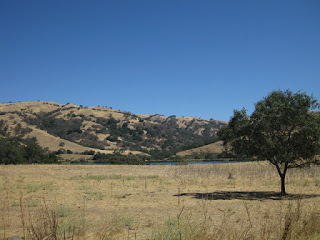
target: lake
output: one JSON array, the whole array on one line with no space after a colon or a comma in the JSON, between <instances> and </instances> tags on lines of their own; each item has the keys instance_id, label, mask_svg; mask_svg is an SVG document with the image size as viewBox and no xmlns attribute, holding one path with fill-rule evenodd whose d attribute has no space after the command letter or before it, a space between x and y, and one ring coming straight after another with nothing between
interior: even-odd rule
<instances>
[{"instance_id":1,"label":"lake","mask_svg":"<svg viewBox=\"0 0 320 240\"><path fill-rule=\"evenodd\" d=\"M231 163L235 163L239 161L196 161L184 162L166 161L160 161L158 162L149 162L145 164L148 165L181 165L198 164L220 164Z\"/></svg>"},{"instance_id":2,"label":"lake","mask_svg":"<svg viewBox=\"0 0 320 240\"><path fill-rule=\"evenodd\" d=\"M174 161L154 161L146 162L145 166L146 165L185 165L202 164L220 164L233 163L237 163L240 161L212 161L208 160L210 161L188 161L184 162ZM111 165L108 163L95 163L92 162L88 163L84 163L84 165Z\"/></svg>"}]
</instances>

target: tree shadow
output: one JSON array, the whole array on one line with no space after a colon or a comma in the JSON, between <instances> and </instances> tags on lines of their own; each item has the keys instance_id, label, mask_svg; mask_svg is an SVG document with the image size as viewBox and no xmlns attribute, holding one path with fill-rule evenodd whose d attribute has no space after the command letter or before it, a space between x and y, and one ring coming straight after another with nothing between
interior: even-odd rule
<instances>
[{"instance_id":1,"label":"tree shadow","mask_svg":"<svg viewBox=\"0 0 320 240\"><path fill-rule=\"evenodd\" d=\"M256 191L252 192L244 191L215 191L217 192L205 193L184 193L173 195L174 196L192 196L192 197L197 199L214 200L232 200L236 199L241 200L257 200L261 201L266 200L290 200L307 199L311 198L320 197L320 195L314 194L288 194L284 196L281 196L280 192L264 191Z\"/></svg>"}]
</instances>

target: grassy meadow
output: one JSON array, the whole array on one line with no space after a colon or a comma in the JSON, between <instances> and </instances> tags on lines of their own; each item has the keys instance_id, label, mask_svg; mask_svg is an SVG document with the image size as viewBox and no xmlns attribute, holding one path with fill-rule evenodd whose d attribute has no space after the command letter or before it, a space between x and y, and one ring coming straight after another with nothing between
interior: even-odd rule
<instances>
[{"instance_id":1,"label":"grassy meadow","mask_svg":"<svg viewBox=\"0 0 320 240\"><path fill-rule=\"evenodd\" d=\"M320 239L320 167L312 167L308 169L290 169L287 176L286 186L288 195L281 198L278 194L280 190L280 179L275 169L266 162L245 163L163 166L140 166L54 165L0 165L0 239L16 235L32 239L195 239Z\"/></svg>"}]
</instances>

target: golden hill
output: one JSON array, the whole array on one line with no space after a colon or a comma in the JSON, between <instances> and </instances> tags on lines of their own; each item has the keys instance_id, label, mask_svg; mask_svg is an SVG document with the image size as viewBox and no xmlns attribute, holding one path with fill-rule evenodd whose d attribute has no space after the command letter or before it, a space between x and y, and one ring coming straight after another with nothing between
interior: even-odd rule
<instances>
[{"instance_id":1,"label":"golden hill","mask_svg":"<svg viewBox=\"0 0 320 240\"><path fill-rule=\"evenodd\" d=\"M219 153L219 154L223 152L223 146L222 141L219 141L217 142L203 146L196 148L187 150L185 151L179 152L175 155L181 156L184 156L196 154L203 153Z\"/></svg>"},{"instance_id":2,"label":"golden hill","mask_svg":"<svg viewBox=\"0 0 320 240\"><path fill-rule=\"evenodd\" d=\"M53 151L58 151L59 149L68 150L74 153L79 153L92 150L96 152L107 153L112 153L115 151L120 151L124 154L146 154L165 151L173 154L182 150L189 146L196 146L208 144L215 137L218 130L225 122L214 120L208 120L191 117L178 117L174 116L166 117L162 115L139 115L116 110L106 107L85 107L72 104L67 104L63 105L52 102L21 102L17 103L4 103L0 104L0 119L8 129L11 136L20 136L24 138L32 137L36 138L42 147L46 147Z\"/></svg>"}]
</instances>

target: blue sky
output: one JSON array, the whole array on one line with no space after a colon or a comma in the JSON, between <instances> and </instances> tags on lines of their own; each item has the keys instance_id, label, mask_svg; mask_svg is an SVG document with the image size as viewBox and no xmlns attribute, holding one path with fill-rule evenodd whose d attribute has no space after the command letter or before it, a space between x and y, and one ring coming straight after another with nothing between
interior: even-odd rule
<instances>
[{"instance_id":1,"label":"blue sky","mask_svg":"<svg viewBox=\"0 0 320 240\"><path fill-rule=\"evenodd\" d=\"M53 0L14 0L1 0L0 5L0 102L17 101L53 101L61 104L70 103L87 106L106 106L139 114L155 114L202 117L207 119L228 120L233 113L233 109L247 108L249 112L253 110L254 104L273 90L301 90L320 98L320 0L251 1L243 0L216 1L160 0L118 0L111 1Z\"/></svg>"}]
</instances>

